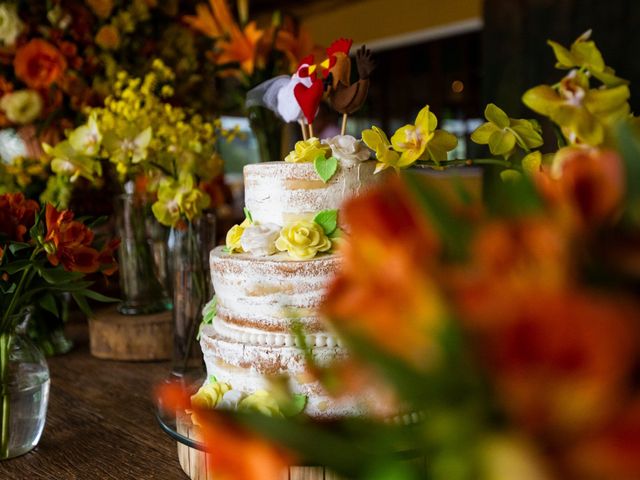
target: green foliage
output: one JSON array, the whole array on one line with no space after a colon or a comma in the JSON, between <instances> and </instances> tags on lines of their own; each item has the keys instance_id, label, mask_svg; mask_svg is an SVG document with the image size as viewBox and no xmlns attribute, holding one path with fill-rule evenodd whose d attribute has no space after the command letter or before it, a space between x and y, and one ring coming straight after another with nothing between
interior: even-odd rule
<instances>
[{"instance_id":1,"label":"green foliage","mask_svg":"<svg viewBox=\"0 0 640 480\"><path fill-rule=\"evenodd\" d=\"M314 222L321 226L327 236L330 237L335 233L337 228L338 210L325 210L319 213L314 217Z\"/></svg>"}]
</instances>

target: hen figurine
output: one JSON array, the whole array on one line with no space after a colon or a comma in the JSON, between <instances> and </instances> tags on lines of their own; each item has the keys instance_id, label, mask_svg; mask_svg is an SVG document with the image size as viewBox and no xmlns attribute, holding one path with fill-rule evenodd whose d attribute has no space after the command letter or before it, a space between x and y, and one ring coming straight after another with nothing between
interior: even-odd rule
<instances>
[{"instance_id":1,"label":"hen figurine","mask_svg":"<svg viewBox=\"0 0 640 480\"><path fill-rule=\"evenodd\" d=\"M375 67L370 51L364 45L356 52L356 63L359 79L356 83L350 84L351 61L349 57L351 42L340 39L331 46L327 51L329 55L328 64L329 76L327 80L329 85L328 94L328 99L332 108L343 115L350 115L362 107L367 97L370 76Z\"/></svg>"}]
</instances>

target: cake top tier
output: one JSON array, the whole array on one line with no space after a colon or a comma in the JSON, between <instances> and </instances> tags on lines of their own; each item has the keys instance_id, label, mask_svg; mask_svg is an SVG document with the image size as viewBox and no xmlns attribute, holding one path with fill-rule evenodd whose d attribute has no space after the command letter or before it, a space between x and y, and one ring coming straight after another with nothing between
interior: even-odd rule
<instances>
[{"instance_id":1,"label":"cake top tier","mask_svg":"<svg viewBox=\"0 0 640 480\"><path fill-rule=\"evenodd\" d=\"M318 175L312 163L271 162L248 165L244 167L245 194L245 203L254 220L261 223L271 223L282 226L297 220L311 218L320 211L339 209L344 202L367 188L377 179L374 177L375 161L368 161L349 164L340 163L335 174L325 183Z\"/></svg>"}]
</instances>

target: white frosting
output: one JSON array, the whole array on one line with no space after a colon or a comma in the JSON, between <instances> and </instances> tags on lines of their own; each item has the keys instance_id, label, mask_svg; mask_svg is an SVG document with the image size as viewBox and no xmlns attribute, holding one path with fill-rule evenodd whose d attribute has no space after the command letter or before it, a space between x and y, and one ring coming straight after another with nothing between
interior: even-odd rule
<instances>
[{"instance_id":1,"label":"white frosting","mask_svg":"<svg viewBox=\"0 0 640 480\"><path fill-rule=\"evenodd\" d=\"M246 395L246 393L236 389L232 389L224 393L222 398L217 405L216 408L220 409L231 410L237 410L238 406L241 401Z\"/></svg>"},{"instance_id":2,"label":"white frosting","mask_svg":"<svg viewBox=\"0 0 640 480\"><path fill-rule=\"evenodd\" d=\"M275 224L269 223L263 224L253 223L245 228L240 240L240 244L245 252L258 256L266 256L274 254L277 250L275 244L280 234L281 227Z\"/></svg>"},{"instance_id":3,"label":"white frosting","mask_svg":"<svg viewBox=\"0 0 640 480\"><path fill-rule=\"evenodd\" d=\"M321 255L309 261L293 261L285 252L265 258L257 258L248 254L227 254L219 247L212 251L210 259L212 280L217 299L217 308L218 316L226 320L235 319L271 331L290 332L291 323L294 318L302 323L308 331L317 331L324 325L314 310L320 305L328 285L338 270L340 263L340 257L336 255Z\"/></svg>"},{"instance_id":4,"label":"white frosting","mask_svg":"<svg viewBox=\"0 0 640 480\"><path fill-rule=\"evenodd\" d=\"M256 222L283 225L299 219L311 219L320 211L330 209L339 209L344 201L358 194L382 177L374 176L375 162L366 162L350 165L340 165L335 175L326 184L319 178L312 163L268 162L244 166L245 190L245 200L247 208Z\"/></svg>"},{"instance_id":5,"label":"white frosting","mask_svg":"<svg viewBox=\"0 0 640 480\"><path fill-rule=\"evenodd\" d=\"M365 146L363 142L350 135L337 135L331 138L323 140L322 143L329 145L331 148L333 157L337 158L341 163L341 165L353 165L370 159L371 153L369 149Z\"/></svg>"}]
</instances>

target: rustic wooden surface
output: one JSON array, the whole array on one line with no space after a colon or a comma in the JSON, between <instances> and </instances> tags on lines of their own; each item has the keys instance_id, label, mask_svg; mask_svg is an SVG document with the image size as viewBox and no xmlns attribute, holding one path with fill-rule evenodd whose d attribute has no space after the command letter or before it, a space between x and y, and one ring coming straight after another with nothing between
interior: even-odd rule
<instances>
[{"instance_id":1,"label":"rustic wooden surface","mask_svg":"<svg viewBox=\"0 0 640 480\"><path fill-rule=\"evenodd\" d=\"M155 419L151 392L154 385L169 374L170 362L144 363L118 362L95 359L89 353L87 327L84 323L69 326L69 336L77 344L70 354L49 359L51 374L51 388L47 421L41 441L37 448L24 456L0 463L0 479L23 480L79 480L174 479L183 480L187 479L178 463L176 443L161 430Z\"/></svg>"},{"instance_id":2,"label":"rustic wooden surface","mask_svg":"<svg viewBox=\"0 0 640 480\"><path fill-rule=\"evenodd\" d=\"M90 339L90 346L91 354L102 359L126 360L135 361L166 360L171 359L173 346L173 323L171 311L166 311L149 315L122 315L118 313L116 306L96 312L93 318L89 319Z\"/></svg>"}]
</instances>

